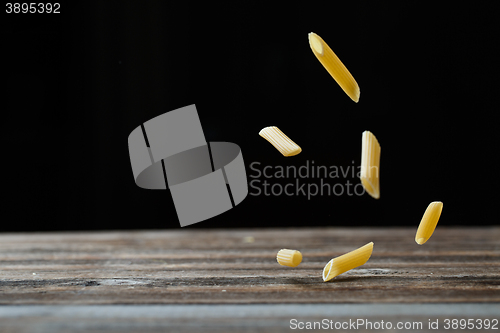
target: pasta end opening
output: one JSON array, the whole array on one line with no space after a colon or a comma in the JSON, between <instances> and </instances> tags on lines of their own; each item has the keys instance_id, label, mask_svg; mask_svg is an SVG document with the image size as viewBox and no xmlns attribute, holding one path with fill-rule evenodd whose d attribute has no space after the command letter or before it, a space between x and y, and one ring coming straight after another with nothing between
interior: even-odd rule
<instances>
[{"instance_id":1,"label":"pasta end opening","mask_svg":"<svg viewBox=\"0 0 500 333\"><path fill-rule=\"evenodd\" d=\"M426 241L426 239L424 238L418 238L417 240L416 238L416 243L420 245L424 244Z\"/></svg>"},{"instance_id":2,"label":"pasta end opening","mask_svg":"<svg viewBox=\"0 0 500 333\"><path fill-rule=\"evenodd\" d=\"M318 37L316 34L311 32L309 35L309 39L311 47L315 52L322 56L323 56L324 52L324 50L322 42Z\"/></svg>"},{"instance_id":3,"label":"pasta end opening","mask_svg":"<svg viewBox=\"0 0 500 333\"><path fill-rule=\"evenodd\" d=\"M332 268L333 260L333 259L324 267L323 274L323 279L325 282L331 279L332 278L329 278L330 273Z\"/></svg>"}]
</instances>

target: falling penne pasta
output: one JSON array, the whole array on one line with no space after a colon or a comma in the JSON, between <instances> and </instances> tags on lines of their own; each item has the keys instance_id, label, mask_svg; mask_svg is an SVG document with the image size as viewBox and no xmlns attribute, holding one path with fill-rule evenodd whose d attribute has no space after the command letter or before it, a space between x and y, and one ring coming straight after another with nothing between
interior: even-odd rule
<instances>
[{"instance_id":1,"label":"falling penne pasta","mask_svg":"<svg viewBox=\"0 0 500 333\"><path fill-rule=\"evenodd\" d=\"M277 261L280 265L292 267L296 267L297 266L301 263L302 259L302 255L299 251L295 250L285 249L283 249L278 252L277 257Z\"/></svg>"},{"instance_id":2,"label":"falling penne pasta","mask_svg":"<svg viewBox=\"0 0 500 333\"><path fill-rule=\"evenodd\" d=\"M421 245L425 243L432 235L436 227L440 217L443 207L443 203L438 201L430 203L425 212L419 225L416 235L415 240L417 244Z\"/></svg>"},{"instance_id":3,"label":"falling penne pasta","mask_svg":"<svg viewBox=\"0 0 500 333\"><path fill-rule=\"evenodd\" d=\"M299 154L302 150L296 143L291 140L281 131L277 127L271 126L272 127L267 127L261 130L258 134L269 142L281 153L286 157L293 156Z\"/></svg>"},{"instance_id":4,"label":"falling penne pasta","mask_svg":"<svg viewBox=\"0 0 500 333\"><path fill-rule=\"evenodd\" d=\"M364 131L362 137L362 150L361 163L360 178L363 186L370 196L371 196L377 200L380 196L379 169L381 148L375 136L370 131Z\"/></svg>"},{"instance_id":5,"label":"falling penne pasta","mask_svg":"<svg viewBox=\"0 0 500 333\"><path fill-rule=\"evenodd\" d=\"M370 257L372 253L373 249L373 241L355 250L330 260L324 268L323 271L323 280L326 282L339 275L354 268L358 267L366 263Z\"/></svg>"},{"instance_id":6,"label":"falling penne pasta","mask_svg":"<svg viewBox=\"0 0 500 333\"><path fill-rule=\"evenodd\" d=\"M320 62L349 97L356 103L359 101L360 91L358 84L344 65L336 55L320 36L311 32L309 35L309 41L311 49Z\"/></svg>"}]
</instances>

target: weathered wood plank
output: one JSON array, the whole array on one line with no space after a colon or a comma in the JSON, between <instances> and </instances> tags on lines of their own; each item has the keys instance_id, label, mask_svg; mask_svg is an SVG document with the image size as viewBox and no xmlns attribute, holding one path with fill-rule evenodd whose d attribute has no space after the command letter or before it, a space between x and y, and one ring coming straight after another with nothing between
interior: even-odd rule
<instances>
[{"instance_id":1,"label":"weathered wood plank","mask_svg":"<svg viewBox=\"0 0 500 333\"><path fill-rule=\"evenodd\" d=\"M450 228L440 227L426 244L419 246L414 242L415 228L324 228L253 230L213 230L187 229L168 231L24 233L0 235L0 304L164 304L249 303L343 303L500 302L500 227L472 228ZM364 266L346 273L327 283L321 280L322 268L331 258L352 250L371 241L375 244L372 258ZM276 263L275 256L280 248L292 248L300 250L304 257L303 263L296 268L282 267Z\"/></svg>"},{"instance_id":2,"label":"weathered wood plank","mask_svg":"<svg viewBox=\"0 0 500 333\"><path fill-rule=\"evenodd\" d=\"M492 319L500 317L500 304L441 304L309 304L265 305L261 304L241 305L123 305L97 306L88 305L80 306L69 305L59 306L0 306L0 329L4 332L45 332L56 333L79 332L118 332L122 333L143 332L270 332L290 332L306 325L323 325L322 328L331 331L397 331L398 326L407 328L399 331L422 332L448 332L456 330L446 328L446 319L471 320L466 323L474 327L466 330L477 332L483 331L492 332ZM430 320L434 324L433 329L429 329ZM487 323L490 329L480 329ZM383 320L383 329L379 329Z\"/></svg>"}]
</instances>

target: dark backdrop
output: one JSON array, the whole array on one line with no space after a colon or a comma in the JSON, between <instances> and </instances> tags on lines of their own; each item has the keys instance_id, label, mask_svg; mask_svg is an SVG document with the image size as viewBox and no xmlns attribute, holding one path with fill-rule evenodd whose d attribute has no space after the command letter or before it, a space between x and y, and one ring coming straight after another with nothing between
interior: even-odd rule
<instances>
[{"instance_id":1,"label":"dark backdrop","mask_svg":"<svg viewBox=\"0 0 500 333\"><path fill-rule=\"evenodd\" d=\"M4 168L1 231L155 228L180 228L169 191L142 190L134 184L128 153L127 137L136 126L164 112L195 103L208 141L231 141L241 146L249 177L256 174L249 167L252 162L261 162L260 166L301 166L314 161L315 165L352 167L360 164L362 131L371 130L381 143L381 199L375 200L367 195L293 196L248 196L239 206L228 212L188 228L291 226L416 226L430 201L444 201L440 225L482 225L498 223L498 117L498 24L493 6L455 2L449 7L429 7L418 2L350 1L309 2L285 2L269 5L238 1L225 3L176 1L101 1L63 4L59 14L2 14L3 126L2 160ZM310 51L307 34L312 31L323 37L352 73L362 90L359 104L351 102ZM303 153L286 159L257 134L263 127L277 125L303 148ZM360 183L350 175L347 179L329 179L330 183ZM319 183L319 179L300 179L304 183ZM296 180L269 179L270 184Z\"/></svg>"}]
</instances>

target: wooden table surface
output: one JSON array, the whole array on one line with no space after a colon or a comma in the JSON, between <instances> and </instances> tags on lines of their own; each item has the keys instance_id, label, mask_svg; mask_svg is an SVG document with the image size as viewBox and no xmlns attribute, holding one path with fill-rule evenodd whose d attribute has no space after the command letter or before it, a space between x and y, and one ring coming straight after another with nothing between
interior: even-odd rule
<instances>
[{"instance_id":1,"label":"wooden table surface","mask_svg":"<svg viewBox=\"0 0 500 333\"><path fill-rule=\"evenodd\" d=\"M37 306L41 304L48 314L72 307L82 314L103 305L108 309L130 305L139 313L146 308L139 305L153 306L157 314L168 308L168 313L182 309L205 309L204 315L218 307L222 307L217 316L208 320L220 331L223 323L233 331L236 326L226 325L233 317L230 311L267 309L251 322L256 325L275 309L303 311L305 307L336 311L348 305L365 309L370 316L370 308L387 309L386 318L395 318L394 309L406 308L427 321L421 305L438 305L436 309L457 307L457 315L486 314L486 309L494 309L492 313L500 313L500 227L466 228L439 227L427 243L419 247L414 240L415 228L320 228L221 230L182 229L163 231L21 233L0 234L0 323L13 332L24 332L25 327L15 319L23 316L25 322L57 332L53 325L56 319L44 321ZM374 250L371 258L365 265L345 273L326 283L321 278L323 266L332 258L357 248L369 242L374 242ZM276 253L283 248L297 249L303 253L303 262L296 268L282 267L276 261ZM192 325L187 331L212 327L202 320L203 326ZM269 330L275 332L286 328L279 325ZM102 324L107 333L115 327ZM170 326L156 325L160 332ZM106 322L117 322L111 314ZM70 325L66 329L78 330ZM64 320L72 318L68 313Z\"/></svg>"}]
</instances>

